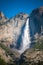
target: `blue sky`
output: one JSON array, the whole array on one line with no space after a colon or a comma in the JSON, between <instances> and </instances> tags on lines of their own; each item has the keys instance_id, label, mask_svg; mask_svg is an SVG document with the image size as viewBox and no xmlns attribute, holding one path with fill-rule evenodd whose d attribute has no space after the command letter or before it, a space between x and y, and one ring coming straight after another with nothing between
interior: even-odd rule
<instances>
[{"instance_id":1,"label":"blue sky","mask_svg":"<svg viewBox=\"0 0 43 65\"><path fill-rule=\"evenodd\" d=\"M9 18L16 15L17 14L21 12L23 12L29 14L31 13L33 9L43 6L43 0L0 0L0 11L3 11L5 15Z\"/></svg>"}]
</instances>

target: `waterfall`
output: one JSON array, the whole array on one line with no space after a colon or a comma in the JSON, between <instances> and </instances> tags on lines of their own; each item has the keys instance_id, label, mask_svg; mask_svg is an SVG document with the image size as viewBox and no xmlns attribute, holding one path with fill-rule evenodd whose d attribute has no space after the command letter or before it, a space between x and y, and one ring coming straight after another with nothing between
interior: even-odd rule
<instances>
[{"instance_id":1,"label":"waterfall","mask_svg":"<svg viewBox=\"0 0 43 65\"><path fill-rule=\"evenodd\" d=\"M30 42L31 44L30 37L30 33L29 22L29 17L26 22L25 29L24 27L24 32L22 36L22 38L21 49L20 48L19 52L22 53L28 48L30 48Z\"/></svg>"}]
</instances>

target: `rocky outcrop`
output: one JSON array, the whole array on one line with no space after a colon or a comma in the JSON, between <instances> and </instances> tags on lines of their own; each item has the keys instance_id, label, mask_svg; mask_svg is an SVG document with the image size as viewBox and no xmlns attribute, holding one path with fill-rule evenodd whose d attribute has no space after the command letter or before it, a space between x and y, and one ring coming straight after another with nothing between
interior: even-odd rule
<instances>
[{"instance_id":1,"label":"rocky outcrop","mask_svg":"<svg viewBox=\"0 0 43 65\"><path fill-rule=\"evenodd\" d=\"M6 64L7 63L9 65L13 64L11 65L16 64L16 59L17 61L20 57L20 55L16 49L15 48L13 52L12 49L11 49L3 44L1 42L0 45L0 59L4 60Z\"/></svg>"},{"instance_id":2,"label":"rocky outcrop","mask_svg":"<svg viewBox=\"0 0 43 65\"><path fill-rule=\"evenodd\" d=\"M0 24L1 24L7 21L9 19L2 13L4 12L0 12Z\"/></svg>"},{"instance_id":3,"label":"rocky outcrop","mask_svg":"<svg viewBox=\"0 0 43 65\"><path fill-rule=\"evenodd\" d=\"M36 37L39 38L40 36L40 39L42 35L43 37L43 7L39 7L41 8L34 9L30 15L30 31L31 35L30 33L32 44L31 42L31 47L33 47L36 41Z\"/></svg>"},{"instance_id":4,"label":"rocky outcrop","mask_svg":"<svg viewBox=\"0 0 43 65\"><path fill-rule=\"evenodd\" d=\"M7 46L11 47L11 48L15 46L18 38L21 33L21 29L25 23L26 21L26 17L27 19L28 15L24 13L21 13L19 14L14 17L10 19L5 22L5 19L4 19L4 22L0 24L0 42L2 42ZM0 16L2 15L2 18L2 19L1 18L0 22L1 20L3 21L3 20L2 20L3 18L4 16L2 13Z\"/></svg>"},{"instance_id":5,"label":"rocky outcrop","mask_svg":"<svg viewBox=\"0 0 43 65\"><path fill-rule=\"evenodd\" d=\"M8 56L5 51L5 50L0 47L0 57L7 63L11 62L9 61L12 60L12 59L9 54Z\"/></svg>"},{"instance_id":6,"label":"rocky outcrop","mask_svg":"<svg viewBox=\"0 0 43 65\"><path fill-rule=\"evenodd\" d=\"M11 45L13 37L13 33L14 29L12 21L9 22L9 20L3 23L2 24L1 26L0 24L0 42L4 43L5 45L9 46L10 43Z\"/></svg>"},{"instance_id":7,"label":"rocky outcrop","mask_svg":"<svg viewBox=\"0 0 43 65\"><path fill-rule=\"evenodd\" d=\"M31 35L35 35L36 33L40 34L41 32L41 26L43 30L43 7L39 7L41 8L34 9L30 15L30 25L31 31Z\"/></svg>"},{"instance_id":8,"label":"rocky outcrop","mask_svg":"<svg viewBox=\"0 0 43 65\"><path fill-rule=\"evenodd\" d=\"M32 49L29 49L25 51L21 56L21 61L20 59L21 63L19 64L24 65L43 65L43 50L34 49L36 50Z\"/></svg>"}]
</instances>

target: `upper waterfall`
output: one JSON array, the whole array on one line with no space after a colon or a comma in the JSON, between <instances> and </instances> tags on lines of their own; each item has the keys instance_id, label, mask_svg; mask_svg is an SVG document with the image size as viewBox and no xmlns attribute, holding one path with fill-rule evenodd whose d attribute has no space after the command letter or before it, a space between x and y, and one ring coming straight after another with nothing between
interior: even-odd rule
<instances>
[{"instance_id":1,"label":"upper waterfall","mask_svg":"<svg viewBox=\"0 0 43 65\"><path fill-rule=\"evenodd\" d=\"M31 44L30 37L30 33L29 22L29 17L26 21L26 26L25 24L24 32L22 36L22 38L21 49L18 51L21 53L25 51L26 49L30 47L30 42Z\"/></svg>"}]
</instances>

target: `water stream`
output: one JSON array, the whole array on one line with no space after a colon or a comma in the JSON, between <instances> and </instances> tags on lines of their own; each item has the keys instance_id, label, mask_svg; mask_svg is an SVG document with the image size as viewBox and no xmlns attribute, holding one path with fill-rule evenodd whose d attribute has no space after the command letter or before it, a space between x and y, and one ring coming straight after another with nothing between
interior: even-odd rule
<instances>
[{"instance_id":1,"label":"water stream","mask_svg":"<svg viewBox=\"0 0 43 65\"><path fill-rule=\"evenodd\" d=\"M26 22L26 24L24 30L24 35L23 33L22 38L21 49L20 48L19 52L22 53L28 48L30 48L30 42L31 44L30 37L30 33L29 22L29 17Z\"/></svg>"}]
</instances>

